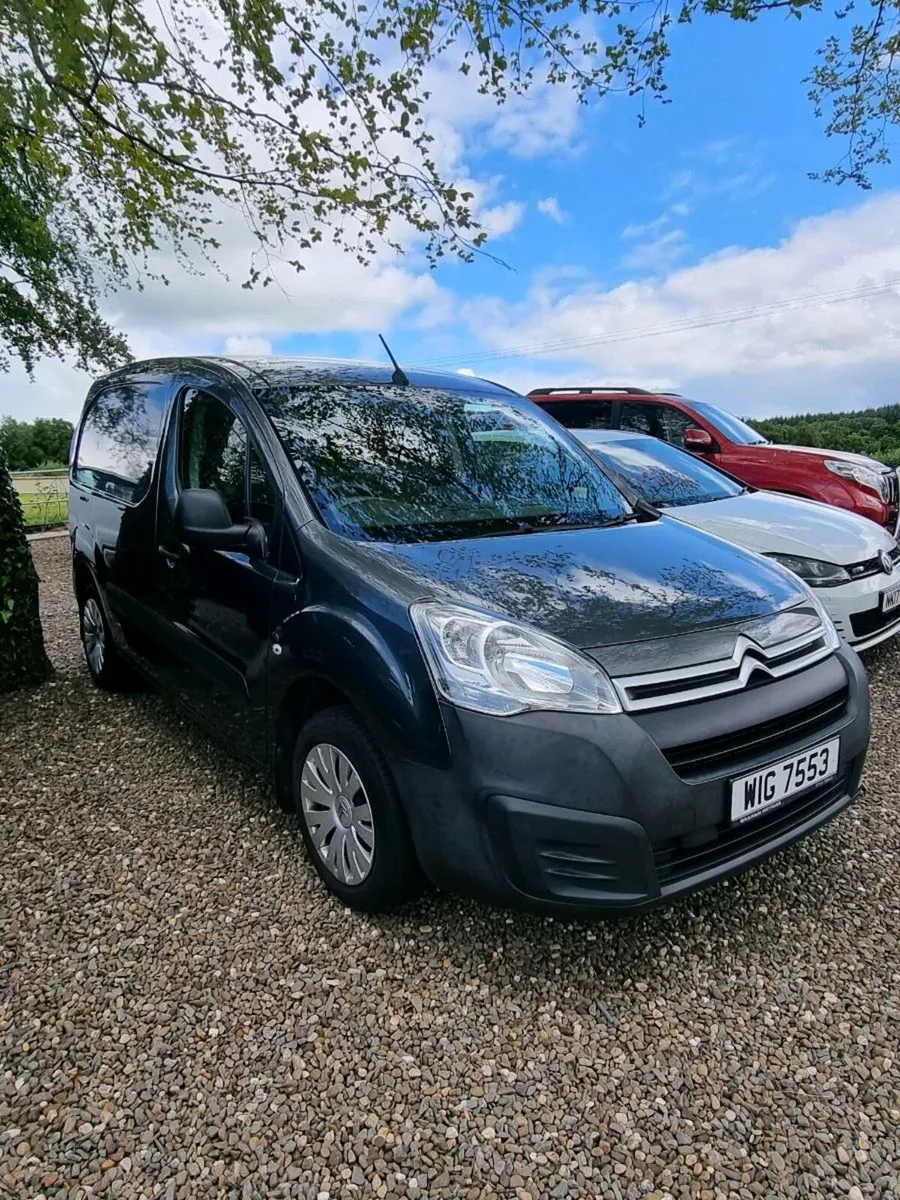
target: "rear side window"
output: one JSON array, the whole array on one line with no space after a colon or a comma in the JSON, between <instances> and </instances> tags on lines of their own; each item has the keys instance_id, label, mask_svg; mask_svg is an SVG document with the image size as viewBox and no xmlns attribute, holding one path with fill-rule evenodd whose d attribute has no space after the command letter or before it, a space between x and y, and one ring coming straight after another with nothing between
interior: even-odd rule
<instances>
[{"instance_id":1,"label":"rear side window","mask_svg":"<svg viewBox=\"0 0 900 1200\"><path fill-rule=\"evenodd\" d=\"M551 417L567 428L574 429L608 429L612 427L613 400L604 400L585 399L577 401L538 401L540 407Z\"/></svg>"},{"instance_id":2,"label":"rear side window","mask_svg":"<svg viewBox=\"0 0 900 1200\"><path fill-rule=\"evenodd\" d=\"M93 401L84 418L78 442L73 474L77 483L129 504L137 504L148 492L158 450L168 391L165 384L139 382L126 384L104 391Z\"/></svg>"},{"instance_id":3,"label":"rear side window","mask_svg":"<svg viewBox=\"0 0 900 1200\"><path fill-rule=\"evenodd\" d=\"M652 436L658 436L658 406L642 402L623 402L620 418L620 426L622 430L638 432Z\"/></svg>"}]
</instances>

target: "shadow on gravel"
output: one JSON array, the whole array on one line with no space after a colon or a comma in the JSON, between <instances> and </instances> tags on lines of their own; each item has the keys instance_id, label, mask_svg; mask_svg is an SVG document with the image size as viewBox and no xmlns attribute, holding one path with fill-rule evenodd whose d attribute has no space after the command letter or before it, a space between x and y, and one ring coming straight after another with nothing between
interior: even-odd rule
<instances>
[{"instance_id":1,"label":"shadow on gravel","mask_svg":"<svg viewBox=\"0 0 900 1200\"><path fill-rule=\"evenodd\" d=\"M814 921L821 912L820 887L805 892L799 885L792 894L801 902L783 910L772 900L773 886L787 873L804 876L808 863L802 846L789 849L771 862L758 866L741 875L638 916L567 919L534 917L526 913L492 908L445 894L434 894L414 908L377 922L385 932L397 936L429 927L435 942L458 950L485 981L490 978L493 964L502 957L505 973L515 969L524 980L566 975L566 962L589 957L595 972L594 983L616 991L628 982L657 977L664 965L668 974L679 961L689 977L700 959L705 974L719 967L734 971L736 950L747 963L764 958L770 968L789 963L797 948L795 931L799 921ZM820 880L826 886L843 887L840 878ZM843 904L854 904L854 894L842 895Z\"/></svg>"}]
</instances>

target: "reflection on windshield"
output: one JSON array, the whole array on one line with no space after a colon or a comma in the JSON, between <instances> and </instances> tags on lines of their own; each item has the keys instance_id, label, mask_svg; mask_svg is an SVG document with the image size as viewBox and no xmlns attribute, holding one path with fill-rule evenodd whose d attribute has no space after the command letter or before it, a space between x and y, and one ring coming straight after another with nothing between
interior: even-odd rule
<instances>
[{"instance_id":1,"label":"reflection on windshield","mask_svg":"<svg viewBox=\"0 0 900 1200\"><path fill-rule=\"evenodd\" d=\"M639 493L658 508L665 508L704 503L741 495L742 487L712 467L675 447L653 438L642 437L628 440L604 441L593 443L586 439L592 453L618 473Z\"/></svg>"},{"instance_id":2,"label":"reflection on windshield","mask_svg":"<svg viewBox=\"0 0 900 1200\"><path fill-rule=\"evenodd\" d=\"M705 417L725 435L728 439L736 444L744 445L767 444L768 440L747 424L732 414L710 403L691 400L690 404L700 415Z\"/></svg>"},{"instance_id":3,"label":"reflection on windshield","mask_svg":"<svg viewBox=\"0 0 900 1200\"><path fill-rule=\"evenodd\" d=\"M527 401L420 388L325 384L270 391L259 396L325 524L334 531L353 538L402 542L440 540L563 525L599 525L631 514L628 503L596 463L561 439L553 424Z\"/></svg>"}]
</instances>

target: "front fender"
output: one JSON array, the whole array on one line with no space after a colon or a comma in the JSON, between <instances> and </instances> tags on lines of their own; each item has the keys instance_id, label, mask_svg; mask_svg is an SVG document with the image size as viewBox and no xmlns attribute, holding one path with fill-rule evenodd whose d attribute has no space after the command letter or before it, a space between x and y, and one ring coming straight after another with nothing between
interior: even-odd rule
<instances>
[{"instance_id":1,"label":"front fender","mask_svg":"<svg viewBox=\"0 0 900 1200\"><path fill-rule=\"evenodd\" d=\"M353 702L388 756L440 768L447 767L450 760L448 740L433 687L421 652L411 630L386 616L366 614L356 609L314 605L302 609L286 621L278 634L283 653L271 659L270 696L278 711L288 690L305 677L315 677L333 685Z\"/></svg>"}]
</instances>

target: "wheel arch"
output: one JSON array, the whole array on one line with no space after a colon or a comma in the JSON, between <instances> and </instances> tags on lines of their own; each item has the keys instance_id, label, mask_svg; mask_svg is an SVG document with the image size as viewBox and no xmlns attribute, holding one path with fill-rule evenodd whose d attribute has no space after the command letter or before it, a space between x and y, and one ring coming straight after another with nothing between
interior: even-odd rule
<instances>
[{"instance_id":1,"label":"wheel arch","mask_svg":"<svg viewBox=\"0 0 900 1200\"><path fill-rule=\"evenodd\" d=\"M73 585L76 601L80 604L89 588L99 589L94 571L86 558L76 551L73 561Z\"/></svg>"},{"instance_id":2,"label":"wheel arch","mask_svg":"<svg viewBox=\"0 0 900 1200\"><path fill-rule=\"evenodd\" d=\"M331 680L317 674L305 673L294 679L282 696L274 716L273 774L277 799L283 809L291 809L292 773L292 762L295 743L303 727L316 714L330 707L346 705L352 708L363 721L365 718L346 691Z\"/></svg>"},{"instance_id":3,"label":"wheel arch","mask_svg":"<svg viewBox=\"0 0 900 1200\"><path fill-rule=\"evenodd\" d=\"M111 617L108 600L94 564L84 553L76 550L73 562L73 587L76 603L80 606L84 599L87 592L92 590L96 595L108 623L113 624Z\"/></svg>"}]
</instances>

